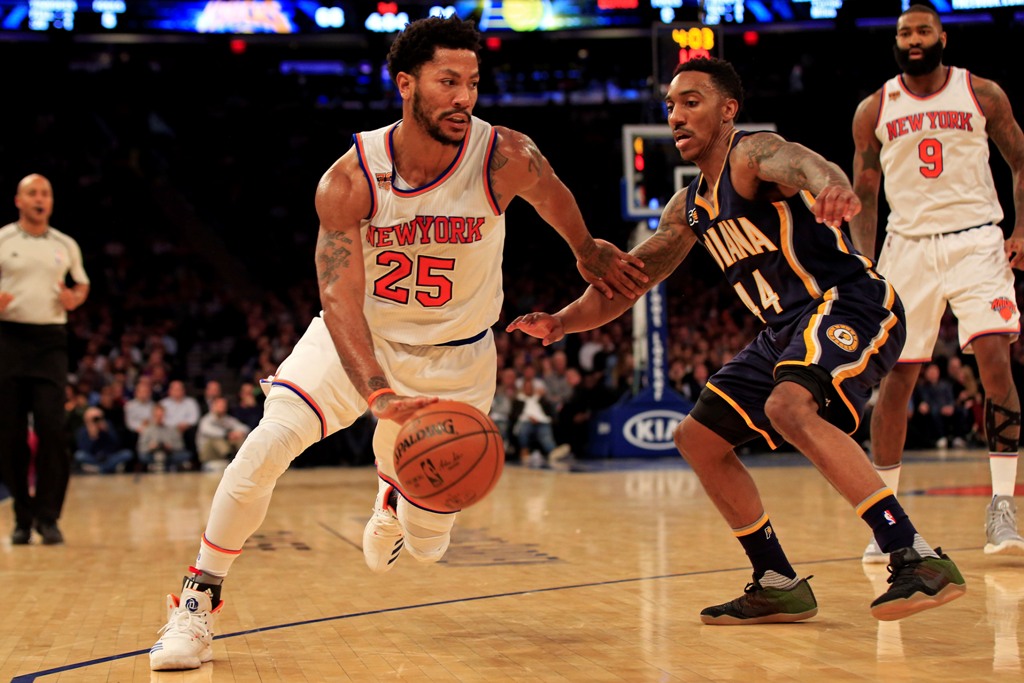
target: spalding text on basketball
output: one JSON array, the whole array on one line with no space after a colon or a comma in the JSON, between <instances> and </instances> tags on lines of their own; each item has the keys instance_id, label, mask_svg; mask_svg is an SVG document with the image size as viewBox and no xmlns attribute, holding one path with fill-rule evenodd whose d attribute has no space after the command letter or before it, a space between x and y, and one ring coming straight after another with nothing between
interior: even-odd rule
<instances>
[{"instance_id":1,"label":"spalding text on basketball","mask_svg":"<svg viewBox=\"0 0 1024 683\"><path fill-rule=\"evenodd\" d=\"M400 461L405 451L412 446L423 439L432 436L443 434L447 434L452 435L456 433L452 420L444 420L444 421L426 425L417 430L413 433L396 444L395 453L395 460L396 466Z\"/></svg>"}]
</instances>

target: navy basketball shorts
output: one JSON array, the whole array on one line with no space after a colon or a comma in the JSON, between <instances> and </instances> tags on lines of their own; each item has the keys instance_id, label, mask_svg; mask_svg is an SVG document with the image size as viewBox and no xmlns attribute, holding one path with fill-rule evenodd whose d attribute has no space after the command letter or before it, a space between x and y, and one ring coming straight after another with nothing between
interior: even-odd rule
<instances>
[{"instance_id":1,"label":"navy basketball shorts","mask_svg":"<svg viewBox=\"0 0 1024 683\"><path fill-rule=\"evenodd\" d=\"M903 307L893 287L883 279L873 276L838 285L807 305L791 323L776 329L766 328L745 348L710 378L690 416L736 446L760 436L774 449L784 441L772 427L764 412L765 403L777 382L793 381L807 388L819 403L819 415L848 434L855 433L872 390L896 363L904 346L906 330Z\"/></svg>"}]
</instances>

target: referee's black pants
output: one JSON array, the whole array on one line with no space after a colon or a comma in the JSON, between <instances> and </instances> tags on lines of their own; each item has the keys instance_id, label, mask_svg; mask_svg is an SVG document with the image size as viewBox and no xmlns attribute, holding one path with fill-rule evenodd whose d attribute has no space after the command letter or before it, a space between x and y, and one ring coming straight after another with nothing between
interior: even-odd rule
<instances>
[{"instance_id":1,"label":"referee's black pants","mask_svg":"<svg viewBox=\"0 0 1024 683\"><path fill-rule=\"evenodd\" d=\"M0 326L0 476L12 494L16 526L27 528L34 523L55 523L60 516L70 476L71 458L67 443L65 407L68 363L67 333L64 325L32 325L3 322ZM29 414L38 442L35 461L35 480L34 495L30 488L29 469L32 458L28 442Z\"/></svg>"}]
</instances>

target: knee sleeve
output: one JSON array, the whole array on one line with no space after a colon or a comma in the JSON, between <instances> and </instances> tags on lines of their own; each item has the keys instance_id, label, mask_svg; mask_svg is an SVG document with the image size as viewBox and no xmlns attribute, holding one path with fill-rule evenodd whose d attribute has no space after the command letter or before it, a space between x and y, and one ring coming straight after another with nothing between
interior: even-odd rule
<instances>
[{"instance_id":1,"label":"knee sleeve","mask_svg":"<svg viewBox=\"0 0 1024 683\"><path fill-rule=\"evenodd\" d=\"M990 399L986 398L985 405L986 434L989 451L993 453L1014 453L1018 451L1020 438L1021 418L1021 413L996 404Z\"/></svg>"},{"instance_id":2,"label":"knee sleeve","mask_svg":"<svg viewBox=\"0 0 1024 683\"><path fill-rule=\"evenodd\" d=\"M243 503L269 495L278 479L287 469L294 458L319 439L321 434L319 420L309 407L297 399L284 395L270 398L266 401L264 417L258 426L248 436L224 474L221 486L235 499Z\"/></svg>"},{"instance_id":3,"label":"knee sleeve","mask_svg":"<svg viewBox=\"0 0 1024 683\"><path fill-rule=\"evenodd\" d=\"M426 564L436 562L445 554L450 542L450 533L455 521L456 513L441 514L427 511L413 505L400 495L396 513L405 534L405 549L415 559Z\"/></svg>"}]
</instances>

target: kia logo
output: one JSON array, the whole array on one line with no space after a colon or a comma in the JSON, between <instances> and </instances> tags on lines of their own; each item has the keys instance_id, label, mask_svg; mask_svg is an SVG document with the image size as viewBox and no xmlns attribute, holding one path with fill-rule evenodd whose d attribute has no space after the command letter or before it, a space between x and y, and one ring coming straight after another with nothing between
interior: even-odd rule
<instances>
[{"instance_id":1,"label":"kia logo","mask_svg":"<svg viewBox=\"0 0 1024 683\"><path fill-rule=\"evenodd\" d=\"M685 415L676 411L663 409L646 411L633 416L623 425L623 436L631 444L637 447L649 450L667 450L675 448L673 440L673 432L680 422L684 419Z\"/></svg>"}]
</instances>

